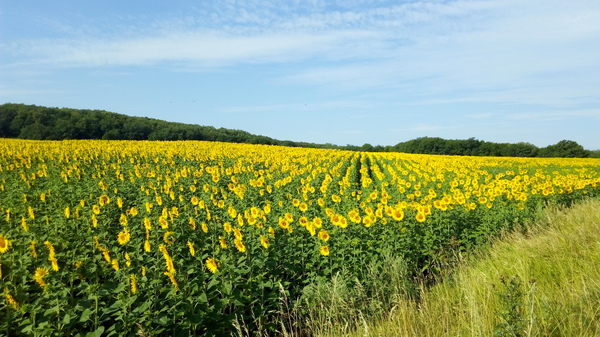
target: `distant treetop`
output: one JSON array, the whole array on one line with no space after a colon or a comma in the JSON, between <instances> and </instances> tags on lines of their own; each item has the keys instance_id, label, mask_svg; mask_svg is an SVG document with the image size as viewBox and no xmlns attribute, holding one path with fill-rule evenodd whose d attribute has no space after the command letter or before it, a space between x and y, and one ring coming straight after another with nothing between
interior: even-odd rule
<instances>
[{"instance_id":1,"label":"distant treetop","mask_svg":"<svg viewBox=\"0 0 600 337\"><path fill-rule=\"evenodd\" d=\"M397 152L429 154L483 156L540 157L600 157L599 151L588 151L574 141L564 140L541 149L530 143L492 143L471 138L464 140L450 140L434 137L423 137L399 143L393 146L374 146L368 143L361 146L350 145L342 146L331 144L318 144L275 139L238 130L171 122L144 117L136 117L100 110L88 110L64 108L54 108L32 105L8 103L0 105L0 138L14 138L42 140L89 139L122 140L198 140L301 147L338 149L371 152Z\"/></svg>"}]
</instances>

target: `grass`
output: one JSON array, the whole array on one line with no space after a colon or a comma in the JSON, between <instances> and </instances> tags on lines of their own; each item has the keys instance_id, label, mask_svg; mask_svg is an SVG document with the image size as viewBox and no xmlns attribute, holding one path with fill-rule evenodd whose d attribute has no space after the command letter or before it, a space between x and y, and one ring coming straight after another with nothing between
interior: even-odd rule
<instances>
[{"instance_id":1,"label":"grass","mask_svg":"<svg viewBox=\"0 0 600 337\"><path fill-rule=\"evenodd\" d=\"M370 284L361 284L341 274L332 280L307 287L302 299L304 314L296 316L310 328L301 334L329 336L600 336L600 200L586 200L568 209L548 208L542 211L534 223L517 232L507 234L487 248L466 259L439 283L430 288L419 287L417 283L406 280L402 262L389 257L384 270L374 271ZM299 335L290 328L288 335Z\"/></svg>"}]
</instances>

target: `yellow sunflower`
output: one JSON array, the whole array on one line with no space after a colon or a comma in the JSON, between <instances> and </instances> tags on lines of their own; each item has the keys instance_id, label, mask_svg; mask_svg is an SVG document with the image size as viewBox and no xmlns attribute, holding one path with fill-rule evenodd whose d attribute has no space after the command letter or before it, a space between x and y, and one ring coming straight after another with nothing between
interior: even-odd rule
<instances>
[{"instance_id":1,"label":"yellow sunflower","mask_svg":"<svg viewBox=\"0 0 600 337\"><path fill-rule=\"evenodd\" d=\"M4 235L0 234L0 253L5 253L10 248L11 244L12 244L10 240L7 239Z\"/></svg>"}]
</instances>

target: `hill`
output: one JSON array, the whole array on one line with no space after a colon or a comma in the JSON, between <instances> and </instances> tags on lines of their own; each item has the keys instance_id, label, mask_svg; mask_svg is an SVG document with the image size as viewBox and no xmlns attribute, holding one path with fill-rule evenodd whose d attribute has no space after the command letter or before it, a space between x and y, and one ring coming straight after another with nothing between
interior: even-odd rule
<instances>
[{"instance_id":1,"label":"hill","mask_svg":"<svg viewBox=\"0 0 600 337\"><path fill-rule=\"evenodd\" d=\"M365 144L361 146L350 145L342 146L331 144L319 144L276 139L239 130L171 122L145 117L134 117L102 110L94 110L48 107L21 104L7 103L0 106L0 137L43 140L84 139L129 140L197 140L317 148L324 148L371 152L398 152L449 155L532 157L600 157L600 151L588 151L574 141L564 140L541 149L530 143L492 143L471 138L466 140L448 140L440 138L423 137L389 146Z\"/></svg>"}]
</instances>

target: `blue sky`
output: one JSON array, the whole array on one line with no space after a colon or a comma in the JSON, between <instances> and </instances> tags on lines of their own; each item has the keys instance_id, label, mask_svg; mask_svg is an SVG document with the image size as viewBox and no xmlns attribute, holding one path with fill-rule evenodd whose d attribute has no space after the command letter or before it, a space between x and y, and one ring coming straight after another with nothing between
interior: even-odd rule
<instances>
[{"instance_id":1,"label":"blue sky","mask_svg":"<svg viewBox=\"0 0 600 337\"><path fill-rule=\"evenodd\" d=\"M600 149L600 1L517 0L397 1L370 0L156 1L135 2L106 0L32 1L0 0L0 103L12 102L49 106L106 110L134 116L144 116L172 121L244 130L278 139L319 143L389 145L423 136L463 139L472 137L493 142L529 142L541 147L569 138L589 149Z\"/></svg>"}]
</instances>

